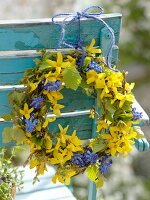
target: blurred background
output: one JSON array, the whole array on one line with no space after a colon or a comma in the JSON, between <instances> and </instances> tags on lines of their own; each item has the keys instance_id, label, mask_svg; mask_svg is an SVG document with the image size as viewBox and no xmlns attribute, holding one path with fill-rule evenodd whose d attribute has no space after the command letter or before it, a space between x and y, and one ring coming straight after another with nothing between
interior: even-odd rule
<instances>
[{"instance_id":1,"label":"blurred background","mask_svg":"<svg viewBox=\"0 0 150 200\"><path fill-rule=\"evenodd\" d=\"M119 60L118 64L120 68L127 70L129 72L128 81L137 83L134 91L136 98L150 117L150 11L149 13L150 5L150 0L104 0L106 1L98 0L88 0L84 1L78 0L9 0L0 0L0 20L4 20L34 18L50 18L52 15L65 12L72 12L79 11L91 5L100 5L105 9L105 13L120 12L123 16L123 21L119 46L120 50L119 55ZM134 150L126 159L116 159L109 175L109 177L105 185L98 193L98 199L103 200L150 200L150 156L149 152L143 153L138 153L135 148ZM75 190L75 196L80 200L87 200L87 180L84 175L74 178L73 183ZM150 127L148 126L143 128L144 133L150 142Z\"/></svg>"}]
</instances>

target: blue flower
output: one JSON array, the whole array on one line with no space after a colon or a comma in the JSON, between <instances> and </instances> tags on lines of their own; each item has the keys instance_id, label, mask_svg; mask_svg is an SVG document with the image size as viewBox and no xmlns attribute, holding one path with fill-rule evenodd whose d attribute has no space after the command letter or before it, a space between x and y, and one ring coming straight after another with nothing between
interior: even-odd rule
<instances>
[{"instance_id":1,"label":"blue flower","mask_svg":"<svg viewBox=\"0 0 150 200\"><path fill-rule=\"evenodd\" d=\"M80 154L76 152L73 152L74 155L72 156L71 161L73 164L78 165L81 167L85 167L86 166L83 159L83 154Z\"/></svg>"},{"instance_id":2,"label":"blue flower","mask_svg":"<svg viewBox=\"0 0 150 200\"><path fill-rule=\"evenodd\" d=\"M31 103L30 106L36 109L41 107L41 103L44 99L44 98L40 96L40 97L33 98Z\"/></svg>"},{"instance_id":3,"label":"blue flower","mask_svg":"<svg viewBox=\"0 0 150 200\"><path fill-rule=\"evenodd\" d=\"M91 70L93 70L97 72L97 73L101 73L102 71L102 67L98 65L95 61L91 61L85 71L87 72Z\"/></svg>"},{"instance_id":4,"label":"blue flower","mask_svg":"<svg viewBox=\"0 0 150 200\"><path fill-rule=\"evenodd\" d=\"M71 162L74 164L79 165L81 167L86 167L91 164L95 164L98 159L98 155L96 154L92 154L92 152L91 148L87 148L86 152L82 153L84 154L80 154L76 152L75 151L73 157L71 158Z\"/></svg>"},{"instance_id":5,"label":"blue flower","mask_svg":"<svg viewBox=\"0 0 150 200\"><path fill-rule=\"evenodd\" d=\"M143 117L141 116L143 115L142 112L137 112L135 107L132 108L133 119L132 117L131 121L135 121Z\"/></svg>"},{"instance_id":6,"label":"blue flower","mask_svg":"<svg viewBox=\"0 0 150 200\"><path fill-rule=\"evenodd\" d=\"M76 65L78 66L78 71L81 72L82 70L82 65L81 67L82 61L82 57L78 57L76 61Z\"/></svg>"},{"instance_id":7,"label":"blue flower","mask_svg":"<svg viewBox=\"0 0 150 200\"><path fill-rule=\"evenodd\" d=\"M33 114L30 118L31 119L25 119L25 122L26 130L29 134L30 133L34 130L37 125L38 121L38 119L34 119L34 118Z\"/></svg>"},{"instance_id":8,"label":"blue flower","mask_svg":"<svg viewBox=\"0 0 150 200\"><path fill-rule=\"evenodd\" d=\"M112 163L112 159L109 159L107 162L107 160L110 156L111 155L108 154L104 155L101 159L100 161L99 159L100 166L99 164L99 168L100 172L104 175L108 173Z\"/></svg>"},{"instance_id":9,"label":"blue flower","mask_svg":"<svg viewBox=\"0 0 150 200\"><path fill-rule=\"evenodd\" d=\"M53 81L48 81L46 85L43 85L44 90L55 91L59 90L60 88L60 80L56 80L58 81L55 81L51 82Z\"/></svg>"}]
</instances>

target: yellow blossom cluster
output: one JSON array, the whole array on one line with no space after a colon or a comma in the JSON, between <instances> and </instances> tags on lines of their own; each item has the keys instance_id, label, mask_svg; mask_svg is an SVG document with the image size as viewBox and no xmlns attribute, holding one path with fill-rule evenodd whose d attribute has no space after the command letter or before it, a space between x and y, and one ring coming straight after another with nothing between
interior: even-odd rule
<instances>
[{"instance_id":1,"label":"yellow blossom cluster","mask_svg":"<svg viewBox=\"0 0 150 200\"><path fill-rule=\"evenodd\" d=\"M122 125L118 127L114 126L110 127L110 132L103 135L102 134L102 138L107 140L107 146L106 153L108 153L112 155L112 156L116 156L120 153L124 153L124 156L125 158L132 149L132 146L134 143L133 139L136 139L137 134L134 129L135 128L131 127L131 122L127 122L129 123Z\"/></svg>"},{"instance_id":2,"label":"yellow blossom cluster","mask_svg":"<svg viewBox=\"0 0 150 200\"><path fill-rule=\"evenodd\" d=\"M123 104L124 106L125 101L129 101L133 102L134 101L134 97L131 91L133 89L134 85L133 83L129 84L130 83L123 83L124 79L123 73L119 72L112 71L108 69L107 68L107 72L99 73L98 73L93 70L89 70L91 71L87 72L87 84L89 84L93 83L96 90L97 89L101 89L100 96L101 99L105 98L103 97L107 97L111 98L111 103L113 104L117 99L119 102L119 107L122 108ZM123 90L125 91L122 91Z\"/></svg>"}]
</instances>

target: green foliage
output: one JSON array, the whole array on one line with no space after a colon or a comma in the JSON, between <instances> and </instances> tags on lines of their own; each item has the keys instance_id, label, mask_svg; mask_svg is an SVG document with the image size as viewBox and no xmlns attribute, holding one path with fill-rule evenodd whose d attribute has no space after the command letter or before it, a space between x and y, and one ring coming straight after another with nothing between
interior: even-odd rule
<instances>
[{"instance_id":1,"label":"green foliage","mask_svg":"<svg viewBox=\"0 0 150 200\"><path fill-rule=\"evenodd\" d=\"M0 118L2 118L6 121L11 121L12 118L11 115L1 115Z\"/></svg>"},{"instance_id":2,"label":"green foliage","mask_svg":"<svg viewBox=\"0 0 150 200\"><path fill-rule=\"evenodd\" d=\"M100 138L97 138L92 146L93 152L94 153L100 152L105 150L106 146L107 145L105 140L99 137Z\"/></svg>"},{"instance_id":3,"label":"green foliage","mask_svg":"<svg viewBox=\"0 0 150 200\"><path fill-rule=\"evenodd\" d=\"M96 165L93 164L89 165L86 171L86 173L89 179L96 183L96 188L98 189L102 187L103 186L103 182L105 179L103 175L99 172L98 167L97 165Z\"/></svg>"},{"instance_id":4,"label":"green foliage","mask_svg":"<svg viewBox=\"0 0 150 200\"><path fill-rule=\"evenodd\" d=\"M25 137L25 133L21 128L17 126L13 126L12 130L13 128L12 135L13 140L17 141L18 142L22 142Z\"/></svg>"},{"instance_id":5,"label":"green foliage","mask_svg":"<svg viewBox=\"0 0 150 200\"><path fill-rule=\"evenodd\" d=\"M9 103L12 107L15 105L16 105L20 106L23 102L25 97L25 93L21 91L12 91L14 92L10 92L8 95L8 99Z\"/></svg>"},{"instance_id":6,"label":"green foliage","mask_svg":"<svg viewBox=\"0 0 150 200\"><path fill-rule=\"evenodd\" d=\"M92 165L89 165L86 171L88 178L93 181L96 182L98 170L98 166L94 164L90 164Z\"/></svg>"},{"instance_id":7,"label":"green foliage","mask_svg":"<svg viewBox=\"0 0 150 200\"><path fill-rule=\"evenodd\" d=\"M24 137L25 137L25 133L24 132L21 128L17 126L12 126L14 127L8 127L4 128L2 135L3 139L3 143L7 143L13 141L19 142L23 141Z\"/></svg>"},{"instance_id":8,"label":"green foliage","mask_svg":"<svg viewBox=\"0 0 150 200\"><path fill-rule=\"evenodd\" d=\"M123 25L122 29L125 30L121 35L120 44L119 46L120 50L120 59L122 64L124 65L129 63L130 62L135 62L143 64L149 66L149 57L150 41L150 34L148 24L149 26L149 16L147 11L147 7L149 0L142 0L144 1L138 0L127 1L117 0L113 0L111 1L107 0L102 2L101 1L101 6L103 6L108 13L111 12L119 12L123 14Z\"/></svg>"},{"instance_id":9,"label":"green foliage","mask_svg":"<svg viewBox=\"0 0 150 200\"><path fill-rule=\"evenodd\" d=\"M0 148L0 200L12 200L12 198L11 189L14 187L18 188L19 190L22 188L23 182L22 180L23 176L23 172L22 170L18 170L18 168L13 165L12 161L16 156L18 152L19 150L20 152L20 148L16 148L18 147L11 149L11 157L8 153L8 152L6 148Z\"/></svg>"},{"instance_id":10,"label":"green foliage","mask_svg":"<svg viewBox=\"0 0 150 200\"><path fill-rule=\"evenodd\" d=\"M4 128L4 129L2 133L2 137L3 143L8 143L12 141L13 140L12 135L12 127L8 127Z\"/></svg>"},{"instance_id":11,"label":"green foliage","mask_svg":"<svg viewBox=\"0 0 150 200\"><path fill-rule=\"evenodd\" d=\"M86 57L84 60L83 66L82 69L85 70L88 66L88 65L91 61L91 57Z\"/></svg>"},{"instance_id":12,"label":"green foliage","mask_svg":"<svg viewBox=\"0 0 150 200\"><path fill-rule=\"evenodd\" d=\"M76 66L70 66L72 67L67 67L64 71L63 81L64 81L66 88L70 88L74 90L78 90L77 89L80 84L82 79L79 72L78 71L75 67Z\"/></svg>"}]
</instances>

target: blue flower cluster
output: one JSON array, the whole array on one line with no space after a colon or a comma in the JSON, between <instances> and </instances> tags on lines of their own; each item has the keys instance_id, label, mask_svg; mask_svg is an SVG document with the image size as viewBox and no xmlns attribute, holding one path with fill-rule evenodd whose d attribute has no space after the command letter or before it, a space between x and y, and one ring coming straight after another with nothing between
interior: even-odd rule
<instances>
[{"instance_id":1,"label":"blue flower cluster","mask_svg":"<svg viewBox=\"0 0 150 200\"><path fill-rule=\"evenodd\" d=\"M87 72L91 70L93 70L97 72L97 73L101 73L102 71L102 67L98 65L95 61L91 61L85 71Z\"/></svg>"},{"instance_id":2,"label":"blue flower cluster","mask_svg":"<svg viewBox=\"0 0 150 200\"><path fill-rule=\"evenodd\" d=\"M53 81L48 81L46 85L43 85L44 90L55 91L59 90L60 88L60 80L56 80L58 81L55 81L51 82Z\"/></svg>"},{"instance_id":3,"label":"blue flower cluster","mask_svg":"<svg viewBox=\"0 0 150 200\"><path fill-rule=\"evenodd\" d=\"M25 119L25 121L26 131L29 133L33 133L31 132L35 129L36 125L37 127L38 119L34 119L34 118L33 114L30 118L31 119Z\"/></svg>"},{"instance_id":4,"label":"blue flower cluster","mask_svg":"<svg viewBox=\"0 0 150 200\"><path fill-rule=\"evenodd\" d=\"M81 61L82 63L82 57L78 57L76 61L76 65L78 66L78 71L81 72L82 70Z\"/></svg>"},{"instance_id":5,"label":"blue flower cluster","mask_svg":"<svg viewBox=\"0 0 150 200\"><path fill-rule=\"evenodd\" d=\"M88 147L86 150L87 151L82 154L80 154L76 152L75 151L73 157L71 158L71 162L76 165L79 165L81 167L86 167L91 164L95 164L98 159L98 155L96 154L92 154L92 152L91 148Z\"/></svg>"},{"instance_id":6,"label":"blue flower cluster","mask_svg":"<svg viewBox=\"0 0 150 200\"><path fill-rule=\"evenodd\" d=\"M41 104L44 99L44 98L40 96L40 97L33 98L31 103L30 106L36 109L40 108L41 106Z\"/></svg>"},{"instance_id":7,"label":"blue flower cluster","mask_svg":"<svg viewBox=\"0 0 150 200\"><path fill-rule=\"evenodd\" d=\"M100 161L99 159L100 166L99 164L99 169L102 174L105 175L107 173L108 173L112 163L112 159L109 159L107 162L107 160L110 156L111 155L108 154L104 155L101 159Z\"/></svg>"},{"instance_id":8,"label":"blue flower cluster","mask_svg":"<svg viewBox=\"0 0 150 200\"><path fill-rule=\"evenodd\" d=\"M143 117L141 116L143 115L142 112L137 112L135 107L132 108L133 119L132 117L131 121L135 121Z\"/></svg>"}]
</instances>

